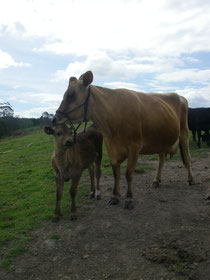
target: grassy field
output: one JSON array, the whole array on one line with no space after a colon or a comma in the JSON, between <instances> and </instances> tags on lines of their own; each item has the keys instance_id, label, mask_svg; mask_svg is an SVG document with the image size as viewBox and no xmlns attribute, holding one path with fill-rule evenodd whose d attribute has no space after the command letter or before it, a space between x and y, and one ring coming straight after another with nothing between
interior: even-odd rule
<instances>
[{"instance_id":1,"label":"grassy field","mask_svg":"<svg viewBox=\"0 0 210 280\"><path fill-rule=\"evenodd\" d=\"M53 138L38 129L30 134L15 138L8 138L0 141L0 266L8 269L14 257L27 250L31 235L30 232L39 226L43 221L52 219L55 203L55 184L50 162L53 148ZM80 183L77 198L77 204L79 208L84 202L85 198L89 191L89 183ZM65 183L64 194L62 202L62 213L65 217L69 215L69 183ZM191 156L206 156L208 147L202 143L203 149L197 149L196 144L190 141ZM112 174L105 146L104 147L102 170L103 174ZM157 159L157 156L149 156L151 160ZM125 171L125 163L121 169ZM179 155L176 155L175 159L179 159Z\"/></svg>"}]
</instances>

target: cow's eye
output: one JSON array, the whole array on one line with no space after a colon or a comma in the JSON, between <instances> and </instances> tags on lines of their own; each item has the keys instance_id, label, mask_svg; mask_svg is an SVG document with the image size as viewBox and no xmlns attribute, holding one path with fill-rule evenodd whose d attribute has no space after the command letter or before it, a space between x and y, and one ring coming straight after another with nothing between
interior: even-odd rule
<instances>
[{"instance_id":1,"label":"cow's eye","mask_svg":"<svg viewBox=\"0 0 210 280\"><path fill-rule=\"evenodd\" d=\"M62 134L61 132L57 132L57 134L56 134L58 137L63 135Z\"/></svg>"},{"instance_id":2,"label":"cow's eye","mask_svg":"<svg viewBox=\"0 0 210 280\"><path fill-rule=\"evenodd\" d=\"M67 96L67 100L70 101L72 101L75 97L75 92L71 93L71 94Z\"/></svg>"}]
</instances>

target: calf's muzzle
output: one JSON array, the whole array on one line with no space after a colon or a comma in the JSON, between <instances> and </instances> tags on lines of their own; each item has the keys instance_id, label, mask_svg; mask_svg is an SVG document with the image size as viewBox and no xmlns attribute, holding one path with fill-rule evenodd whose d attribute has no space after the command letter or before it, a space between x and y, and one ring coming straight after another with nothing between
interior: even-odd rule
<instances>
[{"instance_id":1,"label":"calf's muzzle","mask_svg":"<svg viewBox=\"0 0 210 280\"><path fill-rule=\"evenodd\" d=\"M75 143L73 139L68 139L67 141L66 139L65 145L66 147L70 147L74 145Z\"/></svg>"}]
</instances>

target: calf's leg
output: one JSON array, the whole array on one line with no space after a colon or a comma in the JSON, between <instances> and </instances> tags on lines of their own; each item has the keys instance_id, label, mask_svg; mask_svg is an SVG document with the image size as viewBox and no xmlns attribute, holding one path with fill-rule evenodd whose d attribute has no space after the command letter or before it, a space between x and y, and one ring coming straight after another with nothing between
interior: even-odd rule
<instances>
[{"instance_id":1,"label":"calf's leg","mask_svg":"<svg viewBox=\"0 0 210 280\"><path fill-rule=\"evenodd\" d=\"M63 191L64 182L58 174L56 177L55 175L56 184L57 188L56 195L56 205L54 213L54 218L53 216L52 222L58 222L60 217L60 210L61 202Z\"/></svg>"},{"instance_id":2,"label":"calf's leg","mask_svg":"<svg viewBox=\"0 0 210 280\"><path fill-rule=\"evenodd\" d=\"M70 189L70 193L72 201L70 213L70 219L72 220L76 220L77 218L77 214L76 203L75 199L76 201L77 188L81 175L82 174L78 174L78 175L73 177L72 180L72 184Z\"/></svg>"},{"instance_id":3,"label":"calf's leg","mask_svg":"<svg viewBox=\"0 0 210 280\"><path fill-rule=\"evenodd\" d=\"M89 198L94 198L95 194L95 184L94 180L95 182L94 177L95 177L94 170L94 166L92 165L91 164L88 168L89 175L90 177L91 185L90 189Z\"/></svg>"},{"instance_id":4,"label":"calf's leg","mask_svg":"<svg viewBox=\"0 0 210 280\"><path fill-rule=\"evenodd\" d=\"M101 198L100 185L101 169L101 160L98 161L100 162L96 161L95 165L96 171L96 178L97 182L96 187L96 193L95 195L97 200L100 200Z\"/></svg>"}]
</instances>

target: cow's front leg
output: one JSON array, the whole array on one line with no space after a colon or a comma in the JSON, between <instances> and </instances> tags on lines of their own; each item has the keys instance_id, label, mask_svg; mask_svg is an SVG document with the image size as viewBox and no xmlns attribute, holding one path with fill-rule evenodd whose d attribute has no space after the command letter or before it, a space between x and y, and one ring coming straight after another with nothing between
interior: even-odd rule
<instances>
[{"instance_id":1,"label":"cow's front leg","mask_svg":"<svg viewBox=\"0 0 210 280\"><path fill-rule=\"evenodd\" d=\"M52 222L58 222L60 217L60 210L61 202L63 191L64 182L58 173L55 177L56 185L57 189L56 194L56 205L54 213L54 218L53 216Z\"/></svg>"},{"instance_id":2,"label":"cow's front leg","mask_svg":"<svg viewBox=\"0 0 210 280\"><path fill-rule=\"evenodd\" d=\"M108 204L111 205L115 205L119 203L120 195L120 164L114 164L116 165L112 165L113 172L114 178L114 182L113 197L109 200Z\"/></svg>"},{"instance_id":3,"label":"cow's front leg","mask_svg":"<svg viewBox=\"0 0 210 280\"><path fill-rule=\"evenodd\" d=\"M70 213L70 219L72 220L76 220L77 218L77 214L76 203L75 199L76 201L77 188L81 175L82 174L78 174L78 175L73 177L72 180L72 184L70 190L71 199L72 201Z\"/></svg>"}]
</instances>

